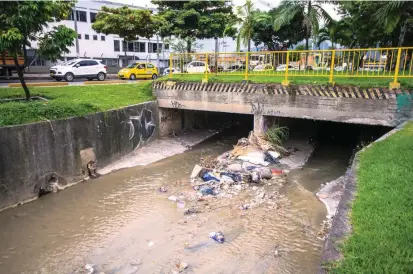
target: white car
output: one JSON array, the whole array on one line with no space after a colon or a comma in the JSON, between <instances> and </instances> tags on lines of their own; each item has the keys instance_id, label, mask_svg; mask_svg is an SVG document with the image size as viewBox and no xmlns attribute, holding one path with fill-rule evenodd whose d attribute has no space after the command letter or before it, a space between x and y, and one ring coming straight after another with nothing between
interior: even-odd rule
<instances>
[{"instance_id":1,"label":"white car","mask_svg":"<svg viewBox=\"0 0 413 274\"><path fill-rule=\"evenodd\" d=\"M286 71L286 65L284 64L280 65L276 68L276 71ZM289 65L288 68L289 71L297 71L298 69L298 68L291 65Z\"/></svg>"},{"instance_id":2,"label":"white car","mask_svg":"<svg viewBox=\"0 0 413 274\"><path fill-rule=\"evenodd\" d=\"M76 78L85 78L91 80L95 78L101 81L105 80L107 73L107 66L101 63L101 60L91 59L75 59L61 65L57 65L50 68L50 76L58 81L64 80L68 82L72 81Z\"/></svg>"},{"instance_id":3,"label":"white car","mask_svg":"<svg viewBox=\"0 0 413 274\"><path fill-rule=\"evenodd\" d=\"M172 70L172 74L177 74L181 73L180 69L178 68L174 68L173 66ZM170 73L170 69L169 67L165 69L163 73L163 76L168 76Z\"/></svg>"},{"instance_id":4,"label":"white car","mask_svg":"<svg viewBox=\"0 0 413 274\"><path fill-rule=\"evenodd\" d=\"M189 73L201 73L210 72L209 66L207 66L205 62L199 61L192 61L194 62L190 62L186 67L186 72Z\"/></svg>"}]
</instances>

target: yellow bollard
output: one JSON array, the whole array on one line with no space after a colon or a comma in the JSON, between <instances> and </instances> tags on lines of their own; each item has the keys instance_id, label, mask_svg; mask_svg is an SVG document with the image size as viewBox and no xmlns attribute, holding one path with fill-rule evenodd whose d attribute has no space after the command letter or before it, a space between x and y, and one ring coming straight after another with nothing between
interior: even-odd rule
<instances>
[{"instance_id":1,"label":"yellow bollard","mask_svg":"<svg viewBox=\"0 0 413 274\"><path fill-rule=\"evenodd\" d=\"M401 83L397 82L398 78L400 62L401 54L401 48L399 48L398 51L396 63L395 72L394 80L391 84L390 82L390 89L396 89L400 88L400 84ZM391 64L390 65L391 67Z\"/></svg>"},{"instance_id":2,"label":"yellow bollard","mask_svg":"<svg viewBox=\"0 0 413 274\"><path fill-rule=\"evenodd\" d=\"M172 59L173 61L172 54L174 53L170 53L170 58L169 73L169 78L172 78Z\"/></svg>"},{"instance_id":3,"label":"yellow bollard","mask_svg":"<svg viewBox=\"0 0 413 274\"><path fill-rule=\"evenodd\" d=\"M289 53L291 52L287 51L286 62L285 78L282 82L283 87L284 86L288 86L290 83L290 81L288 79L288 74L289 58Z\"/></svg>"},{"instance_id":4,"label":"yellow bollard","mask_svg":"<svg viewBox=\"0 0 413 274\"><path fill-rule=\"evenodd\" d=\"M249 52L247 52L246 55L246 64L245 75L244 80L247 81L248 81L248 77L249 65Z\"/></svg>"},{"instance_id":5,"label":"yellow bollard","mask_svg":"<svg viewBox=\"0 0 413 274\"><path fill-rule=\"evenodd\" d=\"M208 54L205 54L205 74L204 72L205 76L203 80L202 78L202 83L208 83Z\"/></svg>"},{"instance_id":6,"label":"yellow bollard","mask_svg":"<svg viewBox=\"0 0 413 274\"><path fill-rule=\"evenodd\" d=\"M334 49L332 52L331 60L330 73L329 84L330 82L333 86L335 83L333 81L334 64L335 62L335 55L336 51Z\"/></svg>"}]
</instances>

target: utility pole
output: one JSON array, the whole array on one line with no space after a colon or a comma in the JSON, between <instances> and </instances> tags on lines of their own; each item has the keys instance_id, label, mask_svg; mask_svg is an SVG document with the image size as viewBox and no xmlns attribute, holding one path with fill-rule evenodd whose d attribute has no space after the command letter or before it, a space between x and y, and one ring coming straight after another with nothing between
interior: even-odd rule
<instances>
[{"instance_id":1,"label":"utility pole","mask_svg":"<svg viewBox=\"0 0 413 274\"><path fill-rule=\"evenodd\" d=\"M162 51L162 57L164 63L165 61L165 42L163 38L161 38L162 44L162 48L163 46ZM169 65L165 66L168 67L169 67Z\"/></svg>"},{"instance_id":2,"label":"utility pole","mask_svg":"<svg viewBox=\"0 0 413 274\"><path fill-rule=\"evenodd\" d=\"M159 43L159 37L157 34L156 38L157 48L157 67L159 68L160 59L160 55L159 52L160 54Z\"/></svg>"},{"instance_id":3,"label":"utility pole","mask_svg":"<svg viewBox=\"0 0 413 274\"><path fill-rule=\"evenodd\" d=\"M74 26L76 34L75 45L76 43L76 53L78 59L79 57L79 45L78 36L77 19L77 13L75 8L73 9L74 21Z\"/></svg>"}]
</instances>

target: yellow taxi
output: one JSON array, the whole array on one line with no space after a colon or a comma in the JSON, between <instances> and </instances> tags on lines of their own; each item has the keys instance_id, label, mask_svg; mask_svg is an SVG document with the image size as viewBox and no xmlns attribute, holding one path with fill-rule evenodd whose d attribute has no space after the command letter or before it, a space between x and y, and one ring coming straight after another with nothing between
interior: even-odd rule
<instances>
[{"instance_id":1,"label":"yellow taxi","mask_svg":"<svg viewBox=\"0 0 413 274\"><path fill-rule=\"evenodd\" d=\"M158 77L158 71L156 67L152 63L142 62L137 62L131 64L125 68L121 69L118 73L118 77L121 79L129 79L131 80L148 78L155 79Z\"/></svg>"}]
</instances>

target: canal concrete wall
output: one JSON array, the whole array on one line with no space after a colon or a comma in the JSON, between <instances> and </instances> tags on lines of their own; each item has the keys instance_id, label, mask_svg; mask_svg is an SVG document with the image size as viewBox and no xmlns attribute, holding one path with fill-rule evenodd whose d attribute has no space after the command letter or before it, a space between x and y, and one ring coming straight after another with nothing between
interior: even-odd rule
<instances>
[{"instance_id":1,"label":"canal concrete wall","mask_svg":"<svg viewBox=\"0 0 413 274\"><path fill-rule=\"evenodd\" d=\"M174 109L185 109L246 114L254 115L254 131L262 131L265 124L266 117L286 117L329 121L370 125L395 126L412 117L413 113L412 100L412 91L392 90L381 88L362 88L350 86L336 86L298 85L286 87L279 84L245 84L211 83L165 82L160 81L153 84L159 107Z\"/></svg>"},{"instance_id":2,"label":"canal concrete wall","mask_svg":"<svg viewBox=\"0 0 413 274\"><path fill-rule=\"evenodd\" d=\"M352 229L350 216L352 204L356 196L357 182L357 172L360 160L360 155L363 151L367 150L375 143L383 141L403 128L404 128L409 121L406 121L401 124L361 150L356 153L348 169L344 175L338 179L326 185L317 193L317 197L324 203L326 204L327 208L332 208L332 215L331 226L325 239L322 260L318 270L318 274L325 274L329 273L328 265L336 263L344 258L340 248L340 246L352 232Z\"/></svg>"},{"instance_id":3,"label":"canal concrete wall","mask_svg":"<svg viewBox=\"0 0 413 274\"><path fill-rule=\"evenodd\" d=\"M69 119L41 122L24 125L4 127L0 128L0 209L8 207L38 197L39 193L51 191L55 187L64 187L95 175L95 171L99 174L99 168L103 167L155 139L159 136L160 126L158 106L156 100L123 108Z\"/></svg>"}]
</instances>

